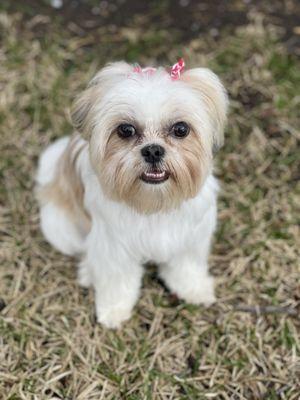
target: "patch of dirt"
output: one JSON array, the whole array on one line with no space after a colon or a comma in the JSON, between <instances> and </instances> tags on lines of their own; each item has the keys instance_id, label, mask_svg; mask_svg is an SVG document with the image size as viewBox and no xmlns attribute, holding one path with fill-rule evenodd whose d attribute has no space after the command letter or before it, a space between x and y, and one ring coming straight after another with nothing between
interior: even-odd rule
<instances>
[{"instance_id":1,"label":"patch of dirt","mask_svg":"<svg viewBox=\"0 0 300 400\"><path fill-rule=\"evenodd\" d=\"M282 30L282 39L289 52L300 55L300 2L296 0L277 0L269 1L247 0L237 0L233 1L221 0L200 1L194 0L164 0L160 1L156 0L145 1L133 0L100 1L90 0L86 1L74 0L27 0L25 5L23 1L17 0L11 2L4 0L2 6L9 12L21 11L24 20L37 15L46 16L51 19L56 19L74 34L83 36L87 33L91 35L99 28L105 26L110 26L111 30L117 32L120 28L136 26L143 28L163 29L171 31L179 42L188 41L204 33L208 33L217 40L223 30L232 31L238 26L247 24L253 13L258 12L264 16L264 22L279 26ZM35 29L38 35L44 28L37 23Z\"/></svg>"}]
</instances>

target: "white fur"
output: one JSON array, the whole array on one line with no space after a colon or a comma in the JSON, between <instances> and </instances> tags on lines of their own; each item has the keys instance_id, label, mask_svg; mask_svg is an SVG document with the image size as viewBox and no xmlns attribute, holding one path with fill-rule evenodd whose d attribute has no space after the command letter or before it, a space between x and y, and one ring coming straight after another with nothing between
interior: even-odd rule
<instances>
[{"instance_id":1,"label":"white fur","mask_svg":"<svg viewBox=\"0 0 300 400\"><path fill-rule=\"evenodd\" d=\"M159 212L148 215L139 213L124 203L110 200L104 193L100 184L95 167L91 165L89 149L86 145L76 163L76 167L80 173L84 186L84 205L92 220L91 231L84 238L65 214L53 204L49 203L41 207L41 227L48 241L66 255L81 253L83 256L79 265L79 283L84 286L93 286L95 290L97 320L110 328L118 328L121 323L129 318L139 295L144 263L152 261L158 265L160 275L168 287L181 298L191 303L208 305L215 301L213 279L209 274L207 260L210 248L211 238L216 226L216 204L218 184L210 172L196 197L183 202L179 208L166 212ZM138 117L144 125L149 126L149 130L155 131L159 120L163 119L166 107L173 107L175 114L183 115L188 114L209 146L213 146L213 126L205 110L205 106L202 99L197 99L196 92L189 89L180 82L171 82L164 72L157 72L157 78L147 77L143 83L138 80L144 77L134 76L116 85L114 92L109 90L99 104L87 106L84 102L78 106L77 125L83 125L82 120L93 107L92 121L96 114L98 118L91 125L94 131L89 145L101 153L107 140L106 134L100 135L101 128L108 132L109 121L115 118L115 113L123 113L124 119L128 114L128 108L122 108L122 103L130 103L132 111L138 113ZM41 157L37 178L39 185L44 185L52 179L55 166L68 142L68 138L63 138L49 147ZM185 98L185 104L181 109L176 108L176 90ZM101 73L92 82L92 88L101 78ZM102 73L106 80L107 70ZM121 74L116 66L114 72ZM113 80L118 82L116 75ZM220 91L220 96L226 95Z\"/></svg>"}]
</instances>

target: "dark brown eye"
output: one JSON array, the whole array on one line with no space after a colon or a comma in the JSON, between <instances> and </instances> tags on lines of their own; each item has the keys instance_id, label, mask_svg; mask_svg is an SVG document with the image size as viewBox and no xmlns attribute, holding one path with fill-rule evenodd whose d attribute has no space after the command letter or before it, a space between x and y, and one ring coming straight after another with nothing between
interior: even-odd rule
<instances>
[{"instance_id":1,"label":"dark brown eye","mask_svg":"<svg viewBox=\"0 0 300 400\"><path fill-rule=\"evenodd\" d=\"M117 131L118 135L123 138L128 138L132 137L136 134L136 130L134 126L129 124L122 124L118 126Z\"/></svg>"},{"instance_id":2,"label":"dark brown eye","mask_svg":"<svg viewBox=\"0 0 300 400\"><path fill-rule=\"evenodd\" d=\"M189 133L190 129L187 123L181 121L174 124L171 129L171 133L174 137L178 138L182 138L186 137Z\"/></svg>"}]
</instances>

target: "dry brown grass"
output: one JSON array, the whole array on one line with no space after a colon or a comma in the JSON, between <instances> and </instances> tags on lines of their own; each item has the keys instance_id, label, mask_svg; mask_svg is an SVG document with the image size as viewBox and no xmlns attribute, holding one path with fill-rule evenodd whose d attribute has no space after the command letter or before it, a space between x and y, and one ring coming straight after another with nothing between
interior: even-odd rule
<instances>
[{"instance_id":1,"label":"dry brown grass","mask_svg":"<svg viewBox=\"0 0 300 400\"><path fill-rule=\"evenodd\" d=\"M17 28L18 17L1 14L0 21L3 37L0 52L1 187L0 198L1 209L0 324L0 397L4 399L131 399L299 399L300 353L299 332L299 204L299 137L297 113L299 109L299 65L276 40L278 32L271 27L263 28L258 18L249 26L238 29L234 37L226 36L217 43L206 37L194 40L183 48L175 44L168 51L165 62L172 63L179 52L183 52L189 64L210 65L220 74L229 90L232 101L226 144L217 157L216 171L223 184L219 207L219 226L211 258L212 272L217 278L218 303L209 309L179 303L169 295L154 277L154 268L146 276L141 298L130 321L119 331L109 331L95 323L92 292L78 288L74 261L55 252L43 239L38 226L37 205L33 196L33 180L38 154L50 141L71 131L68 121L69 106L74 95L87 81L97 67L110 59L126 57L127 39L113 39L107 34L100 45L91 43L92 52L84 47L88 39L71 38L60 28L53 28L46 39L37 39L32 32L34 19L21 29ZM152 52L139 55L142 62L150 61L159 51L156 46ZM250 306L250 313L236 309L245 305ZM264 313L254 312L259 305Z\"/></svg>"}]
</instances>

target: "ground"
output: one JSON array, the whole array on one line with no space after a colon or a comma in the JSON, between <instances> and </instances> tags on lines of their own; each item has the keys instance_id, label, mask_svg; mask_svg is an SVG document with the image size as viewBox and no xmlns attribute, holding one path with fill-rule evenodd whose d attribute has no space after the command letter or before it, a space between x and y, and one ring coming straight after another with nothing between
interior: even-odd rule
<instances>
[{"instance_id":1,"label":"ground","mask_svg":"<svg viewBox=\"0 0 300 400\"><path fill-rule=\"evenodd\" d=\"M10 2L4 0L1 5L0 96L1 143L0 174L1 178L0 199L0 398L5 400L28 399L130 399L299 399L300 353L299 217L300 213L299 178L299 110L300 66L297 58L300 24L296 17L296 1L274 2L227 2L151 1L148 8L138 7L138 1L119 2L116 9L110 10L112 3L87 1L81 9L78 1L66 2L61 12L48 6L46 1ZM155 268L150 268L144 280L142 294L131 320L118 331L104 329L95 321L92 291L82 290L76 283L76 261L53 250L44 240L39 229L37 206L34 196L34 177L38 155L45 146L56 138L71 132L69 109L75 96L99 67L112 60L125 59L147 65L157 63L172 64L183 55L188 66L208 66L218 73L228 90L231 101L225 145L216 156L215 171L222 184L219 202L219 221L210 259L211 271L216 277L218 302L208 309L184 304L168 293L157 279Z\"/></svg>"}]
</instances>

